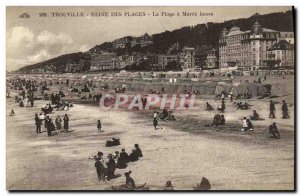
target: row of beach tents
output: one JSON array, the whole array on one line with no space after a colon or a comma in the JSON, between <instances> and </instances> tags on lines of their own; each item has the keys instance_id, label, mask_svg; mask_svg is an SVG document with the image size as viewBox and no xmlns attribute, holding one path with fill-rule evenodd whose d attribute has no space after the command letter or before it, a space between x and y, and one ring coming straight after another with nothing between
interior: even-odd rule
<instances>
[{"instance_id":1,"label":"row of beach tents","mask_svg":"<svg viewBox=\"0 0 300 196\"><path fill-rule=\"evenodd\" d=\"M178 93L193 92L191 91L197 92L201 95L219 95L222 93L228 94L231 93L235 96L242 95L251 95L251 97L264 96L271 92L272 85L268 84L263 84L256 82L251 82L233 83L230 81L216 81L212 80L204 81L193 81L187 82L183 81L173 82L163 82L147 80L135 81L121 80L117 80L113 78L109 77L93 77L93 78L86 76L78 77L70 76L66 78L50 78L46 79L48 81L61 84L65 83L68 78L69 84L73 86L78 88L82 87L88 82L92 82L93 86L97 88L103 87L107 87L108 89L123 88L125 87L127 91L143 92L148 93L152 91L163 93ZM44 80L46 78L38 78Z\"/></svg>"},{"instance_id":2,"label":"row of beach tents","mask_svg":"<svg viewBox=\"0 0 300 196\"><path fill-rule=\"evenodd\" d=\"M227 94L231 93L233 96L244 95L251 95L251 97L264 96L271 92L272 85L268 84L261 84L256 82L248 83L233 83L217 82L207 81L202 83L183 83L179 84L173 83L154 83L138 82L140 83L134 82L124 82L120 83L110 82L101 83L96 86L106 86L110 89L114 89L115 87L121 88L125 87L128 91L144 92L149 93L153 90L157 92L164 93L179 93L177 94L188 92L197 92L201 95L219 95L223 93Z\"/></svg>"}]
</instances>

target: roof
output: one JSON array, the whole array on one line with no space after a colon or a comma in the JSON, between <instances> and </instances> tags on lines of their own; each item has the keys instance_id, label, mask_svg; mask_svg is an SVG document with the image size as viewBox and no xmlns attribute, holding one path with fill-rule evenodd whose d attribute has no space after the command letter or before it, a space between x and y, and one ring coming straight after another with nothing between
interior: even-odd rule
<instances>
[{"instance_id":1,"label":"roof","mask_svg":"<svg viewBox=\"0 0 300 196\"><path fill-rule=\"evenodd\" d=\"M263 28L262 28L263 32L279 32L271 29Z\"/></svg>"},{"instance_id":2,"label":"roof","mask_svg":"<svg viewBox=\"0 0 300 196\"><path fill-rule=\"evenodd\" d=\"M242 34L245 32L239 30L239 28L235 29L232 28L226 36L227 37L228 36L230 36Z\"/></svg>"},{"instance_id":3,"label":"roof","mask_svg":"<svg viewBox=\"0 0 300 196\"><path fill-rule=\"evenodd\" d=\"M237 35L246 33L250 33L252 31L250 30L242 31L238 28L232 28L226 36L226 37L229 36ZM273 29L262 28L262 31L265 33L273 33L278 32L280 31L271 30Z\"/></svg>"},{"instance_id":4,"label":"roof","mask_svg":"<svg viewBox=\"0 0 300 196\"><path fill-rule=\"evenodd\" d=\"M290 44L288 41L284 40L280 40L279 42L274 44L268 49L269 51L274 50L291 50L293 46L293 44Z\"/></svg>"}]
</instances>

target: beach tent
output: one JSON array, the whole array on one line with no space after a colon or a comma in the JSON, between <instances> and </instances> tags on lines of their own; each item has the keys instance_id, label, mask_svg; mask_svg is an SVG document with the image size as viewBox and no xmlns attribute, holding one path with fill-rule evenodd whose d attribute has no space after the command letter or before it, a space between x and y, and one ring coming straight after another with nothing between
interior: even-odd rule
<instances>
[{"instance_id":1,"label":"beach tent","mask_svg":"<svg viewBox=\"0 0 300 196\"><path fill-rule=\"evenodd\" d=\"M186 92L187 90L188 92L192 91L192 85L190 84L180 84L179 86L178 84L177 93L182 94Z\"/></svg>"},{"instance_id":2,"label":"beach tent","mask_svg":"<svg viewBox=\"0 0 300 196\"><path fill-rule=\"evenodd\" d=\"M176 93L178 89L178 85L173 83L168 83L170 84L165 85L165 93Z\"/></svg>"},{"instance_id":3,"label":"beach tent","mask_svg":"<svg viewBox=\"0 0 300 196\"><path fill-rule=\"evenodd\" d=\"M199 84L193 84L192 87L192 91L198 91L201 95L201 87L202 85L198 83Z\"/></svg>"},{"instance_id":4,"label":"beach tent","mask_svg":"<svg viewBox=\"0 0 300 196\"><path fill-rule=\"evenodd\" d=\"M201 92L200 90L200 94L203 93L205 95L214 95L216 90L217 83L212 81L206 81L202 84L202 88L200 88Z\"/></svg>"},{"instance_id":5,"label":"beach tent","mask_svg":"<svg viewBox=\"0 0 300 196\"><path fill-rule=\"evenodd\" d=\"M263 96L271 92L272 90L272 85L270 84L261 84L260 86L259 84L258 92L258 96Z\"/></svg>"},{"instance_id":6,"label":"beach tent","mask_svg":"<svg viewBox=\"0 0 300 196\"><path fill-rule=\"evenodd\" d=\"M271 92L272 85L268 84L261 84L257 82L253 82L248 84L248 94L252 96L252 97L259 96L263 96L270 92Z\"/></svg>"},{"instance_id":7,"label":"beach tent","mask_svg":"<svg viewBox=\"0 0 300 196\"><path fill-rule=\"evenodd\" d=\"M257 82L252 82L251 84L250 82L248 87L249 93L248 91L249 95L254 96L252 97L259 96L259 92L258 91L260 84Z\"/></svg>"},{"instance_id":8,"label":"beach tent","mask_svg":"<svg viewBox=\"0 0 300 196\"><path fill-rule=\"evenodd\" d=\"M233 96L237 96L243 94L248 94L249 90L248 89L248 85L250 84L246 83L234 83L232 88L231 91L233 94Z\"/></svg>"},{"instance_id":9,"label":"beach tent","mask_svg":"<svg viewBox=\"0 0 300 196\"><path fill-rule=\"evenodd\" d=\"M186 93L185 92L185 86L182 84L180 84L177 89L177 93L180 94Z\"/></svg>"},{"instance_id":10,"label":"beach tent","mask_svg":"<svg viewBox=\"0 0 300 196\"><path fill-rule=\"evenodd\" d=\"M229 83L222 82L218 82L216 86L215 94L218 95L219 95L223 92L226 92L224 93L229 94L230 90L231 92L232 85Z\"/></svg>"},{"instance_id":11,"label":"beach tent","mask_svg":"<svg viewBox=\"0 0 300 196\"><path fill-rule=\"evenodd\" d=\"M192 85L190 84L186 84L185 86L185 90L189 91L188 92L192 91Z\"/></svg>"}]
</instances>

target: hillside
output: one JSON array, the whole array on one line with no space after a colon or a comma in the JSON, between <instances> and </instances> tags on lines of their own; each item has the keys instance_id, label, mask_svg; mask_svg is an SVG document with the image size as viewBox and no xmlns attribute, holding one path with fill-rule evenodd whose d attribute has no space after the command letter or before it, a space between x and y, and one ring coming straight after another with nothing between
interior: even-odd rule
<instances>
[{"instance_id":1,"label":"hillside","mask_svg":"<svg viewBox=\"0 0 300 196\"><path fill-rule=\"evenodd\" d=\"M256 21L259 21L262 27L280 31L294 31L293 24L293 11L288 11L284 13L282 12L261 15L257 13L248 18L244 18L231 20L220 23L214 23L210 22L205 24L200 24L193 26L188 26L172 31L167 31L152 35L153 44L145 47L142 47L138 45L133 47L127 43L125 48L120 48L116 49L112 46L114 42L105 42L90 49L90 51L99 51L116 52L117 55L130 54L134 52L150 53L157 54L162 54L166 53L171 45L177 42L179 43L181 48L185 46L189 46L197 48L199 46L209 44L215 47L218 47L218 39L220 31L224 28L230 29L233 26L238 26L242 31L250 29L252 24ZM27 71L32 69L41 68L48 64L52 64L57 67L57 70L62 70L64 65L67 61L76 62L81 58L89 58L85 53L73 53L64 55L39 63L27 66L20 69L19 71Z\"/></svg>"},{"instance_id":2,"label":"hillside","mask_svg":"<svg viewBox=\"0 0 300 196\"><path fill-rule=\"evenodd\" d=\"M52 65L57 68L56 69L57 72L61 72L65 70L65 66L67 63L68 62L78 62L80 58L81 59L85 59L89 57L85 54L81 52L77 52L79 53L74 53L66 54L53 58L43 62L38 63L31 65L29 65L19 69L18 72L26 72L33 69L43 69L48 65Z\"/></svg>"}]
</instances>

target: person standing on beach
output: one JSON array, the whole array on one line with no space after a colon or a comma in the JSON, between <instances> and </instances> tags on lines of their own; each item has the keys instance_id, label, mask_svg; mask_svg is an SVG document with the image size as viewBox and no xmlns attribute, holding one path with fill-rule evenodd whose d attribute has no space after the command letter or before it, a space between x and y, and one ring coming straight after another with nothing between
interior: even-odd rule
<instances>
[{"instance_id":1,"label":"person standing on beach","mask_svg":"<svg viewBox=\"0 0 300 196\"><path fill-rule=\"evenodd\" d=\"M58 134L59 133L62 127L61 124L62 121L59 115L58 115L56 119L55 118L55 123Z\"/></svg>"},{"instance_id":2,"label":"person standing on beach","mask_svg":"<svg viewBox=\"0 0 300 196\"><path fill-rule=\"evenodd\" d=\"M41 133L41 124L42 124L40 119L37 113L35 115L35 119L36 131L38 133L36 134Z\"/></svg>"},{"instance_id":3,"label":"person standing on beach","mask_svg":"<svg viewBox=\"0 0 300 196\"><path fill-rule=\"evenodd\" d=\"M275 105L273 101L271 99L270 102L270 111L269 118L276 118L275 116L275 112L274 114L275 110Z\"/></svg>"},{"instance_id":4,"label":"person standing on beach","mask_svg":"<svg viewBox=\"0 0 300 196\"><path fill-rule=\"evenodd\" d=\"M49 116L46 116L45 121L45 126L47 130L48 137L51 136L51 120Z\"/></svg>"},{"instance_id":5,"label":"person standing on beach","mask_svg":"<svg viewBox=\"0 0 300 196\"><path fill-rule=\"evenodd\" d=\"M155 110L153 118L153 125L156 131L157 128L156 128L158 125L157 117L157 113Z\"/></svg>"},{"instance_id":6,"label":"person standing on beach","mask_svg":"<svg viewBox=\"0 0 300 196\"><path fill-rule=\"evenodd\" d=\"M43 124L43 120L44 122L45 120L45 116L44 113L40 113L39 116L40 121L41 123L41 127ZM44 125L46 129L46 125L45 121L44 123L45 125Z\"/></svg>"},{"instance_id":7,"label":"person standing on beach","mask_svg":"<svg viewBox=\"0 0 300 196\"><path fill-rule=\"evenodd\" d=\"M105 170L104 172L105 168L105 163L102 157L103 155L103 153L102 152L98 152L98 157L96 157L95 162L96 160L95 165L96 169L99 182L100 181L102 180L105 181Z\"/></svg>"},{"instance_id":8,"label":"person standing on beach","mask_svg":"<svg viewBox=\"0 0 300 196\"><path fill-rule=\"evenodd\" d=\"M241 131L247 131L248 130L248 126L247 119L245 116L242 121L242 127Z\"/></svg>"},{"instance_id":9,"label":"person standing on beach","mask_svg":"<svg viewBox=\"0 0 300 196\"><path fill-rule=\"evenodd\" d=\"M69 118L67 114L66 113L63 119L64 123L64 128L68 133L69 125Z\"/></svg>"},{"instance_id":10,"label":"person standing on beach","mask_svg":"<svg viewBox=\"0 0 300 196\"><path fill-rule=\"evenodd\" d=\"M97 127L98 133L100 132L104 132L101 130L102 126L101 121L99 119L97 122Z\"/></svg>"},{"instance_id":11,"label":"person standing on beach","mask_svg":"<svg viewBox=\"0 0 300 196\"><path fill-rule=\"evenodd\" d=\"M218 111L222 113L226 112L225 111L225 103L224 99L222 99L221 106L218 107Z\"/></svg>"},{"instance_id":12,"label":"person standing on beach","mask_svg":"<svg viewBox=\"0 0 300 196\"><path fill-rule=\"evenodd\" d=\"M34 100L33 93L31 97L30 98L30 102L32 108L34 105Z\"/></svg>"},{"instance_id":13,"label":"person standing on beach","mask_svg":"<svg viewBox=\"0 0 300 196\"><path fill-rule=\"evenodd\" d=\"M288 106L285 100L283 100L282 103L282 116L283 114L282 118L285 119L290 118L288 110Z\"/></svg>"},{"instance_id":14,"label":"person standing on beach","mask_svg":"<svg viewBox=\"0 0 300 196\"><path fill-rule=\"evenodd\" d=\"M115 174L114 173L116 169L116 163L114 159L113 158L112 154L109 154L108 157L109 161L106 163L107 167L108 174L107 178L108 176L108 180L115 178Z\"/></svg>"}]
</instances>

